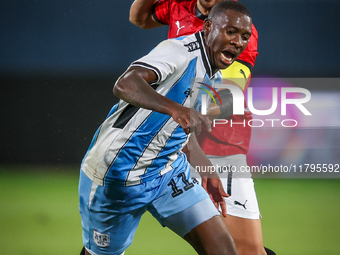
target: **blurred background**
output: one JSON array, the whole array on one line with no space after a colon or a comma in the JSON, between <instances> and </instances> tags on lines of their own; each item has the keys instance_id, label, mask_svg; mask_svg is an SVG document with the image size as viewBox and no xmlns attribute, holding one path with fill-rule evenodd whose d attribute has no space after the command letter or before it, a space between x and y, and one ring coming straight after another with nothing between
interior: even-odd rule
<instances>
[{"instance_id":1,"label":"blurred background","mask_svg":"<svg viewBox=\"0 0 340 255\"><path fill-rule=\"evenodd\" d=\"M128 22L129 9L132 1L38 1L1 1L0 6L1 31L0 46L0 77L2 90L1 97L1 147L0 162L8 164L16 163L79 164L94 132L106 115L110 108L117 100L112 93L112 88L115 81L126 69L131 62L149 52L157 43L167 37L167 26L151 30L142 30ZM243 2L250 10L259 34L259 53L253 73L253 77L324 78L339 78L339 42L340 36L336 29L340 21L340 1L334 0L320 1L314 0L286 1L244 0ZM340 92L338 82L303 84L306 89L334 93Z\"/></svg>"},{"instance_id":2,"label":"blurred background","mask_svg":"<svg viewBox=\"0 0 340 255\"><path fill-rule=\"evenodd\" d=\"M132 1L103 0L43 1L4 0L0 2L0 74L1 90L0 111L1 117L0 190L7 195L2 197L0 213L0 241L7 254L54 254L49 247L60 246L60 241L75 251L81 246L80 223L77 211L77 176L80 164L95 131L117 99L112 95L112 88L115 81L133 61L149 52L159 42L167 37L167 27L144 31L128 22L129 10ZM298 109L291 110L289 117L299 119L299 127L290 129L274 128L254 129L248 164L307 164L318 163L339 164L340 152L340 94L339 83L340 77L339 48L340 0L242 0L250 11L259 34L259 53L253 73L254 81L250 86L267 87L274 86L279 87L294 86L303 87L311 92L312 98L305 107L312 112L312 117L297 116ZM278 194L287 187L263 182L259 191L266 199L261 202L263 210L269 212L275 200L267 193ZM324 184L331 190L319 194L327 205L340 204L339 196L333 196L339 187L338 182L333 185ZM327 254L318 252L313 253L308 245L299 246L300 241L285 254ZM317 181L305 184L288 184L297 193L309 193ZM340 209L331 207L328 212L334 221L324 223L322 228L339 226L338 214ZM254 99L254 105L259 107L265 101L264 109L269 109L271 100L269 91ZM31 230L39 227L42 232L47 231L49 235L28 235L22 228L25 224ZM264 232L265 236L284 250L286 243L274 238L273 232ZM277 215L268 216L267 229L280 232L272 226ZM23 249L13 252L13 243L24 241ZM332 248L335 244L333 233L324 237ZM311 212L314 208L314 202L309 203L309 198L304 200ZM283 218L292 211L287 207L280 214ZM51 222L54 222L56 234L51 235ZM35 239L41 246L32 246L30 239ZM313 219L314 214L306 218L306 225ZM328 254L340 249L338 243L336 249L328 249ZM36 249L43 246L43 252L39 253ZM316 235L312 240L320 240L320 235ZM59 225L59 219L67 222ZM286 237L291 232L287 228ZM294 247L300 247L295 253Z\"/></svg>"}]
</instances>

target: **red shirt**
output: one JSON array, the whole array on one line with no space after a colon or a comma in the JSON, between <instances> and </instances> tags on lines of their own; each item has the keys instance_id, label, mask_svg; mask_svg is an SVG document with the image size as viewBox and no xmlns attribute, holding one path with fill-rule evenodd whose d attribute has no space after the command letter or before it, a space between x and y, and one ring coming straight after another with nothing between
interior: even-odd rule
<instances>
[{"instance_id":1,"label":"red shirt","mask_svg":"<svg viewBox=\"0 0 340 255\"><path fill-rule=\"evenodd\" d=\"M250 112L246 112L245 115L233 115L228 118L229 123L225 125L217 125L213 128L211 133L203 130L201 134L197 137L203 151L208 155L215 155L219 156L241 154L245 154L248 152L249 148L251 133L251 128L247 123L252 117ZM208 17L204 15L197 9L197 1L193 0L159 0L153 7L153 18L160 23L169 25L168 39L192 34L202 30L204 19ZM246 48L238 58L237 60L245 65L251 70L255 63L255 60L258 54L257 50L258 40L258 33L254 25L252 25L252 34ZM233 123L242 123L242 124L233 124L231 128L230 124L231 119ZM249 83L250 77L249 77L247 86ZM243 122L246 122L244 127Z\"/></svg>"},{"instance_id":2,"label":"red shirt","mask_svg":"<svg viewBox=\"0 0 340 255\"><path fill-rule=\"evenodd\" d=\"M169 25L168 38L174 38L178 37L192 34L202 30L204 19L208 17L204 15L197 9L197 1L193 0L161 0L155 3L153 12L153 16L159 23ZM254 25L252 25L252 35L248 44L246 48L243 52L237 59L250 63L254 67L256 57L258 54L257 50L258 40L258 33Z\"/></svg>"}]
</instances>

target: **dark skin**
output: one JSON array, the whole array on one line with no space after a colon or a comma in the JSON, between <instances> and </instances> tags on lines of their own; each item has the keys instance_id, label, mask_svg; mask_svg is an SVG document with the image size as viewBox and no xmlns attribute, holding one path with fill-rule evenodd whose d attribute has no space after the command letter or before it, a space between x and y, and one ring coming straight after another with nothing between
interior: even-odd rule
<instances>
[{"instance_id":1,"label":"dark skin","mask_svg":"<svg viewBox=\"0 0 340 255\"><path fill-rule=\"evenodd\" d=\"M246 47L248 43L249 39L251 35L251 22L249 26L250 17L244 16L244 19L236 18L239 13L232 10L227 10L227 16L229 20L225 23L221 22L213 23L212 20L208 19L204 22L203 30L204 32L204 39L206 43L206 50L211 64L212 62L212 67L215 72L220 69L226 69L230 64L225 59L223 52L228 52L233 62L243 51ZM207 113L207 115L211 120L218 118L221 112L219 107L214 104L211 104ZM213 43L209 44L210 41L214 41ZM219 17L216 19L224 19ZM231 80L227 82L232 83ZM233 85L238 86L237 83ZM216 32L210 32L214 30Z\"/></svg>"},{"instance_id":2,"label":"dark skin","mask_svg":"<svg viewBox=\"0 0 340 255\"><path fill-rule=\"evenodd\" d=\"M228 10L227 12L228 16L218 15L215 20L209 19L204 22L204 39L206 42L206 49L208 53L208 57L215 73L219 69L223 69L229 66L245 48L251 33L251 19L244 15L241 20L234 11ZM155 0L135 0L131 6L130 13L130 21L134 24L143 28L152 28L162 25L153 19L152 12L152 6L155 2ZM190 139L189 143L195 148L195 152L189 156L189 146L185 147L183 151L186 153L190 163L195 166L192 162L193 155L200 158L202 163L200 166L210 166L211 164L209 160L200 148L194 139ZM212 7L222 0L197 0L197 6L203 14L208 15ZM214 186L221 194L218 200L213 200L214 204L220 204L222 215L226 217L226 210L222 196L228 196L217 181ZM207 116L211 119L217 118L220 114L219 106L211 105ZM221 60L223 50L229 52L233 57L230 61L230 63L223 58L224 61ZM197 119L192 123L191 127L197 124L196 131L197 135L201 130L199 119ZM207 176L202 176L203 180L203 187L208 191L207 187L209 180L207 182L206 178L213 176L209 175ZM184 128L185 132L189 132L185 126L185 122L180 125ZM217 199L218 196L212 195Z\"/></svg>"},{"instance_id":3,"label":"dark skin","mask_svg":"<svg viewBox=\"0 0 340 255\"><path fill-rule=\"evenodd\" d=\"M167 98L159 94L151 88L150 83L156 80L157 76L153 71L140 67L130 67L118 80L114 87L113 92L116 96L136 106L160 112L169 115L182 127L186 134L194 131L189 148L191 153L195 152L197 143L194 134L200 132L202 122L210 132L211 128L209 118L192 109L182 106ZM246 15L229 10L224 14L220 14L213 20L206 20L203 27L204 35L204 43L207 50L209 60L215 72L219 69L228 67L232 62L242 51L247 46L244 42L244 36L250 34L251 28L251 19ZM198 254L236 255L237 251L229 232L220 216L215 216L192 229L184 238L187 242L191 244ZM206 187L209 192L209 185L217 198L210 193L211 198L221 201L213 201L218 204L222 201L223 191L219 178L207 178L207 176L202 176L207 183ZM206 164L205 158L195 157L191 157L195 164ZM233 56L231 63L228 65L229 56L224 56L228 50ZM85 254L90 255L86 250Z\"/></svg>"},{"instance_id":4,"label":"dark skin","mask_svg":"<svg viewBox=\"0 0 340 255\"><path fill-rule=\"evenodd\" d=\"M183 129L187 134L191 131L195 131L197 135L201 130L201 122L205 125L209 132L211 129L210 122L207 116L201 115L198 111L184 107L159 94L148 85L157 79L156 74L151 70L140 67L130 67L120 78L117 82L113 91L116 96L136 106L156 111L170 115ZM241 53L247 45L251 32L251 20L248 16L232 10L227 10L225 15L218 15L212 19L205 20L203 28L204 34L204 41L208 56L214 72L228 67ZM224 192L217 201L213 201L219 203L223 201L222 196L228 196ZM217 182L214 185L217 191L221 191L220 186ZM222 207L222 212L226 217L225 205L221 203ZM199 154L203 156L203 152Z\"/></svg>"},{"instance_id":5,"label":"dark skin","mask_svg":"<svg viewBox=\"0 0 340 255\"><path fill-rule=\"evenodd\" d=\"M251 34L251 18L245 15L242 18L238 16L241 13L231 10L226 11L226 16L220 16L205 20L203 27L205 45L209 60L212 66L213 72L217 72L220 69L224 69L231 65L234 60L241 54L246 47Z\"/></svg>"},{"instance_id":6,"label":"dark skin","mask_svg":"<svg viewBox=\"0 0 340 255\"><path fill-rule=\"evenodd\" d=\"M240 13L232 10L226 10L226 16L218 16L212 20L206 19L203 26L205 46L213 71L216 72L220 69L225 69L240 55L247 46L249 38L251 35L251 19L247 16L243 14L240 18ZM187 155L190 162L193 166L207 166L212 165L204 153L197 142L196 137L192 137L188 145L183 150ZM216 207L220 206L222 209L222 216L227 217L223 198L221 201L221 196L217 196L218 192L224 193L223 188L219 186L211 186L207 176L202 176L202 185L209 194ZM212 119L218 117L220 113L220 108L212 104L207 116ZM195 157L190 157L190 152L194 152Z\"/></svg>"},{"instance_id":7,"label":"dark skin","mask_svg":"<svg viewBox=\"0 0 340 255\"><path fill-rule=\"evenodd\" d=\"M183 106L157 93L148 83L155 81L157 77L155 73L148 69L140 67L130 67L119 79L114 87L113 91L116 96L136 106L160 112L169 115L182 127L187 135L190 131L194 131L190 139L190 143L192 148L192 152L199 148L197 157L193 157L200 161L195 164L205 165L210 163L210 162L199 146L194 134L201 131L202 122L208 130L211 129L209 117L203 115L197 111ZM216 216L203 223L194 229L184 237L200 254L205 254L205 249L215 249L220 255L220 249L228 250L228 254L237 254L231 252L236 251L233 242L224 240L231 240L230 233L225 227L221 217ZM226 215L226 208L224 200L221 196L228 196L224 191L221 183L216 173L211 174L205 173L209 176L202 176L202 184L208 192L216 207L220 205ZM220 246L212 246L217 239L224 241L224 245ZM200 240L207 239L204 250L200 241ZM215 229L220 235L214 237ZM85 250L86 255L90 254ZM208 234L210 236L204 236Z\"/></svg>"},{"instance_id":8,"label":"dark skin","mask_svg":"<svg viewBox=\"0 0 340 255\"><path fill-rule=\"evenodd\" d=\"M208 15L212 7L217 3L223 1L221 0L198 0L197 2L197 6L201 13L205 15Z\"/></svg>"},{"instance_id":9,"label":"dark skin","mask_svg":"<svg viewBox=\"0 0 340 255\"><path fill-rule=\"evenodd\" d=\"M157 93L149 84L157 79L156 75L152 70L140 67L130 67L119 79L114 87L113 91L114 95L123 100L128 102L133 105L143 108L151 110L170 115L183 129L187 135L192 131L199 133L201 130L201 122L205 125L208 130L211 130L210 121L208 117L204 116L197 111L183 106Z\"/></svg>"},{"instance_id":10,"label":"dark skin","mask_svg":"<svg viewBox=\"0 0 340 255\"><path fill-rule=\"evenodd\" d=\"M203 124L211 132L211 124L208 117L195 110L183 106L157 93L149 84L157 79L156 75L152 70L140 67L130 67L119 79L116 84L113 91L116 96L136 106L152 110L170 115L183 129L187 135L188 133L194 132L193 136L188 143L192 145L191 151L194 156L188 157L192 166L201 165L211 165L209 160L199 146L197 141L194 136L200 132ZM228 197L228 194L225 193L218 175L215 173L200 173L203 179L202 184L209 194L217 208L221 207L222 213L226 217L226 206L223 197ZM188 153L189 146L184 152ZM197 158L196 162L191 162Z\"/></svg>"},{"instance_id":11,"label":"dark skin","mask_svg":"<svg viewBox=\"0 0 340 255\"><path fill-rule=\"evenodd\" d=\"M194 136L201 132L202 124L211 132L211 123L208 117L195 110L183 106L157 93L149 84L157 79L156 75L152 70L140 67L130 67L119 79L116 84L113 91L116 96L136 106L152 110L170 115L183 129L187 135L188 133L193 132L193 136L188 143L192 145L193 149L192 150L199 165L212 165L204 153L200 148L197 141ZM202 173L201 175L204 179L203 186L208 192L217 208L220 206L224 215L226 215L226 208L223 197L229 196L224 191L221 183L216 173ZM194 166L198 164L190 162ZM192 159L194 157L187 157Z\"/></svg>"}]
</instances>

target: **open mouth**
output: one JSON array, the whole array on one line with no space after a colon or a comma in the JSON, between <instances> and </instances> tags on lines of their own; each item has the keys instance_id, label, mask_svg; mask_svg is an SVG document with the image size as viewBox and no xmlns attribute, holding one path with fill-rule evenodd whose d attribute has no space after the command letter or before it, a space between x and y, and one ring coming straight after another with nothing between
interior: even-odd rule
<instances>
[{"instance_id":1,"label":"open mouth","mask_svg":"<svg viewBox=\"0 0 340 255\"><path fill-rule=\"evenodd\" d=\"M233 64L232 63L234 60L236 55L228 51L224 50L223 52L222 50L221 58L222 62L227 65Z\"/></svg>"}]
</instances>

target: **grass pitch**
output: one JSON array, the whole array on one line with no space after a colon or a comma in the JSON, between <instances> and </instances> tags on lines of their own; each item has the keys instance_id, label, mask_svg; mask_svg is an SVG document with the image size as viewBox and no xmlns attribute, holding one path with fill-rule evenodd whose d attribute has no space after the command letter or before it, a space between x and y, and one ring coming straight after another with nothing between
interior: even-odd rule
<instances>
[{"instance_id":1,"label":"grass pitch","mask_svg":"<svg viewBox=\"0 0 340 255\"><path fill-rule=\"evenodd\" d=\"M76 167L70 168L60 168L42 167L38 169L30 167L20 167L14 168L0 167L0 245L2 254L19 255L55 255L63 254L70 255L79 253L82 246L80 217L78 211L78 171ZM275 251L279 255L318 255L323 254L338 255L340 251L340 244L339 240L340 232L340 179L255 179L255 185L263 218L262 220L264 244ZM161 227L157 221L147 212L143 217L132 245L126 250L126 255L136 255L157 254L170 255L196 254L194 250L184 241L169 230Z\"/></svg>"}]
</instances>

